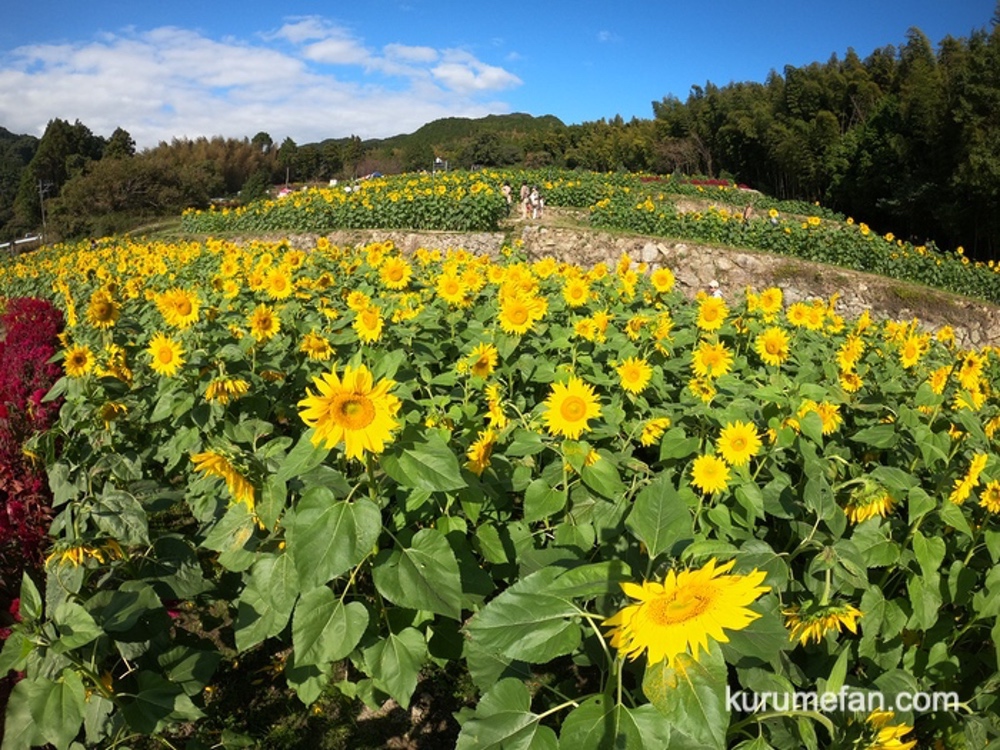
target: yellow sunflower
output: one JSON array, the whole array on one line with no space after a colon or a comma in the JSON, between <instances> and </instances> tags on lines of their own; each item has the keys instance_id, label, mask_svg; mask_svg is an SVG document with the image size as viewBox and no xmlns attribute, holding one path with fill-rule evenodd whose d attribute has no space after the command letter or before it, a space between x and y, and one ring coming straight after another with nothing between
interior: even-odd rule
<instances>
[{"instance_id":1,"label":"yellow sunflower","mask_svg":"<svg viewBox=\"0 0 1000 750\"><path fill-rule=\"evenodd\" d=\"M861 484L853 489L848 503L844 510L850 521L857 524L874 517L886 517L894 508L896 502L885 487L875 481L866 477L861 480Z\"/></svg>"},{"instance_id":2,"label":"yellow sunflower","mask_svg":"<svg viewBox=\"0 0 1000 750\"><path fill-rule=\"evenodd\" d=\"M915 335L911 335L904 341L900 351L900 358L902 366L908 369L913 367L918 363L926 348L927 341L923 336Z\"/></svg>"},{"instance_id":3,"label":"yellow sunflower","mask_svg":"<svg viewBox=\"0 0 1000 750\"><path fill-rule=\"evenodd\" d=\"M70 377L81 377L87 374L93 369L95 362L95 358L88 345L75 345L70 347L65 351L63 365L66 374Z\"/></svg>"},{"instance_id":4,"label":"yellow sunflower","mask_svg":"<svg viewBox=\"0 0 1000 750\"><path fill-rule=\"evenodd\" d=\"M663 267L652 272L650 279L652 285L657 293L667 293L671 291L675 284L675 276L669 268Z\"/></svg>"},{"instance_id":5,"label":"yellow sunflower","mask_svg":"<svg viewBox=\"0 0 1000 750\"><path fill-rule=\"evenodd\" d=\"M728 373L733 363L733 356L723 342L711 343L703 340L693 354L693 368L696 375L703 379L713 379Z\"/></svg>"},{"instance_id":6,"label":"yellow sunflower","mask_svg":"<svg viewBox=\"0 0 1000 750\"><path fill-rule=\"evenodd\" d=\"M349 365L344 368L343 378L339 377L335 369L312 380L318 392L306 391L306 398L298 402L300 418L315 431L312 440L314 445L324 444L328 449L344 442L347 458L362 458L365 452L380 454L384 449L398 423L394 418L401 405L400 399L389 392L395 384L391 379L384 379L375 384L371 373L363 364L356 369Z\"/></svg>"},{"instance_id":7,"label":"yellow sunflower","mask_svg":"<svg viewBox=\"0 0 1000 750\"><path fill-rule=\"evenodd\" d=\"M446 272L441 275L438 279L436 290L438 296L450 305L461 307L467 306L469 303L467 296L468 290L460 276L454 273Z\"/></svg>"},{"instance_id":8,"label":"yellow sunflower","mask_svg":"<svg viewBox=\"0 0 1000 750\"><path fill-rule=\"evenodd\" d=\"M299 348L300 351L306 354L309 359L319 361L328 361L333 355L334 351L332 346L328 340L320 334L311 331L304 336Z\"/></svg>"},{"instance_id":9,"label":"yellow sunflower","mask_svg":"<svg viewBox=\"0 0 1000 750\"><path fill-rule=\"evenodd\" d=\"M634 394L641 393L648 385L652 376L652 368L644 358L630 357L617 366L616 370L619 376L621 387L628 392Z\"/></svg>"},{"instance_id":10,"label":"yellow sunflower","mask_svg":"<svg viewBox=\"0 0 1000 750\"><path fill-rule=\"evenodd\" d=\"M249 392L249 383L245 380L241 378L220 377L211 381L207 387L204 396L207 402L225 405L238 399Z\"/></svg>"},{"instance_id":11,"label":"yellow sunflower","mask_svg":"<svg viewBox=\"0 0 1000 750\"><path fill-rule=\"evenodd\" d=\"M578 439L582 433L589 429L588 420L600 417L601 411L599 400L591 386L578 377L572 376L568 383L554 383L550 394L545 403L546 411L544 416L549 432L554 435L563 436L573 440Z\"/></svg>"},{"instance_id":12,"label":"yellow sunflower","mask_svg":"<svg viewBox=\"0 0 1000 750\"><path fill-rule=\"evenodd\" d=\"M412 268L404 259L398 256L393 256L384 261L379 270L380 279L385 287L391 290L401 290L406 288L412 275Z\"/></svg>"},{"instance_id":13,"label":"yellow sunflower","mask_svg":"<svg viewBox=\"0 0 1000 750\"><path fill-rule=\"evenodd\" d=\"M705 454L696 458L692 466L692 474L691 483L705 494L710 494L727 489L730 472L729 467L722 459L710 454Z\"/></svg>"},{"instance_id":14,"label":"yellow sunflower","mask_svg":"<svg viewBox=\"0 0 1000 750\"><path fill-rule=\"evenodd\" d=\"M156 304L167 325L182 329L187 328L198 320L199 299L196 293L179 288L174 288L162 293L156 297Z\"/></svg>"},{"instance_id":15,"label":"yellow sunflower","mask_svg":"<svg viewBox=\"0 0 1000 750\"><path fill-rule=\"evenodd\" d=\"M207 476L222 478L225 482L228 490L236 502L243 503L253 512L255 506L254 495L254 487L251 481L244 477L225 454L216 450L208 450L191 456L195 470Z\"/></svg>"},{"instance_id":16,"label":"yellow sunflower","mask_svg":"<svg viewBox=\"0 0 1000 750\"><path fill-rule=\"evenodd\" d=\"M183 357L184 351L181 344L161 333L157 333L150 342L147 351L151 358L151 368L159 375L170 377L174 376L185 361Z\"/></svg>"},{"instance_id":17,"label":"yellow sunflower","mask_svg":"<svg viewBox=\"0 0 1000 750\"><path fill-rule=\"evenodd\" d=\"M591 291L589 285L585 279L577 277L568 280L563 287L562 295L564 299L569 307L578 307L583 305L591 298Z\"/></svg>"},{"instance_id":18,"label":"yellow sunflower","mask_svg":"<svg viewBox=\"0 0 1000 750\"><path fill-rule=\"evenodd\" d=\"M782 310L783 304L783 293L781 289L776 287L771 287L762 291L759 296L759 307L764 316L765 320L771 320Z\"/></svg>"},{"instance_id":19,"label":"yellow sunflower","mask_svg":"<svg viewBox=\"0 0 1000 750\"><path fill-rule=\"evenodd\" d=\"M717 450L728 464L734 466L746 465L752 457L756 456L762 447L762 443L756 428L753 424L739 421L725 425L717 441Z\"/></svg>"},{"instance_id":20,"label":"yellow sunflower","mask_svg":"<svg viewBox=\"0 0 1000 750\"><path fill-rule=\"evenodd\" d=\"M788 358L790 351L789 336L783 329L776 327L770 327L757 336L754 343L754 348L766 365L779 366Z\"/></svg>"},{"instance_id":21,"label":"yellow sunflower","mask_svg":"<svg viewBox=\"0 0 1000 750\"><path fill-rule=\"evenodd\" d=\"M492 344L483 342L474 347L469 356L469 369L472 375L483 378L489 377L494 370L498 362L498 358L499 354L497 348Z\"/></svg>"},{"instance_id":22,"label":"yellow sunflower","mask_svg":"<svg viewBox=\"0 0 1000 750\"><path fill-rule=\"evenodd\" d=\"M709 296L703 296L700 300L696 324L699 329L707 331L711 331L718 330L724 324L729 311L725 302L722 298Z\"/></svg>"},{"instance_id":23,"label":"yellow sunflower","mask_svg":"<svg viewBox=\"0 0 1000 750\"><path fill-rule=\"evenodd\" d=\"M467 468L478 476L490 465L490 460L496 441L496 433L491 429L487 428L479 436L467 451L467 456L468 460L466 464Z\"/></svg>"},{"instance_id":24,"label":"yellow sunflower","mask_svg":"<svg viewBox=\"0 0 1000 750\"><path fill-rule=\"evenodd\" d=\"M756 569L745 575L729 575L735 561L717 567L713 558L702 568L668 572L663 582L646 581L641 584L627 582L621 584L624 593L638 603L628 605L601 624L611 628L610 642L623 656L634 660L645 651L648 664L653 665L664 661L671 668L679 656L688 654L697 661L701 650L708 651L710 639L724 644L730 640L724 631L743 629L761 616L747 607L771 587L762 584L766 574Z\"/></svg>"},{"instance_id":25,"label":"yellow sunflower","mask_svg":"<svg viewBox=\"0 0 1000 750\"><path fill-rule=\"evenodd\" d=\"M505 333L521 335L531 329L534 324L544 316L547 309L547 304L544 298L533 296L526 297L514 296L505 296L500 303L499 320L501 328Z\"/></svg>"},{"instance_id":26,"label":"yellow sunflower","mask_svg":"<svg viewBox=\"0 0 1000 750\"><path fill-rule=\"evenodd\" d=\"M644 446L650 446L660 439L667 428L671 426L671 421L669 417L655 417L646 421L640 436L640 443Z\"/></svg>"},{"instance_id":27,"label":"yellow sunflower","mask_svg":"<svg viewBox=\"0 0 1000 750\"><path fill-rule=\"evenodd\" d=\"M864 614L859 610L850 604L837 604L815 605L809 604L803 608L795 606L783 612L786 626L790 631L789 639L793 641L798 640L801 645L805 645L811 640L818 644L822 641L827 632L839 632L845 627L852 633L857 633L857 621Z\"/></svg>"},{"instance_id":28,"label":"yellow sunflower","mask_svg":"<svg viewBox=\"0 0 1000 750\"><path fill-rule=\"evenodd\" d=\"M894 718L894 713L890 711L873 711L865 720L873 735L869 739L863 750L913 750L917 745L917 740L903 741L903 737L913 731L913 728L905 724L888 725Z\"/></svg>"},{"instance_id":29,"label":"yellow sunflower","mask_svg":"<svg viewBox=\"0 0 1000 750\"><path fill-rule=\"evenodd\" d=\"M90 300L86 314L88 322L95 328L106 329L114 326L120 315L120 308L107 290L101 289L94 292Z\"/></svg>"},{"instance_id":30,"label":"yellow sunflower","mask_svg":"<svg viewBox=\"0 0 1000 750\"><path fill-rule=\"evenodd\" d=\"M270 298L279 300L288 298L294 291L295 287L290 270L283 267L275 267L268 271L265 277L264 284L264 288L266 293Z\"/></svg>"},{"instance_id":31,"label":"yellow sunflower","mask_svg":"<svg viewBox=\"0 0 1000 750\"><path fill-rule=\"evenodd\" d=\"M985 508L991 513L995 514L1000 513L1000 481L990 481L980 495L980 505Z\"/></svg>"},{"instance_id":32,"label":"yellow sunflower","mask_svg":"<svg viewBox=\"0 0 1000 750\"><path fill-rule=\"evenodd\" d=\"M384 323L380 308L377 305L372 304L358 312L353 323L353 327L360 340L365 343L372 343L380 339L383 331Z\"/></svg>"},{"instance_id":33,"label":"yellow sunflower","mask_svg":"<svg viewBox=\"0 0 1000 750\"><path fill-rule=\"evenodd\" d=\"M270 340L280 329L280 320L274 309L264 304L260 304L254 310L248 318L251 334L258 342Z\"/></svg>"}]
</instances>

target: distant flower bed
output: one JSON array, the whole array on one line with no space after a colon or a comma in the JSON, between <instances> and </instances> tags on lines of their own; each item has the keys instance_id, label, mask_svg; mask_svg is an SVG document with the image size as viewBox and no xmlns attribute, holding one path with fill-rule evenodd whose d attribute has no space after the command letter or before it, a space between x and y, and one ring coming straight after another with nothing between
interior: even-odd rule
<instances>
[{"instance_id":1,"label":"distant flower bed","mask_svg":"<svg viewBox=\"0 0 1000 750\"><path fill-rule=\"evenodd\" d=\"M630 262L584 268L546 258L529 264L511 247L500 262L459 250L401 253L388 242L347 249L321 239L308 253L279 243L212 241L173 244L132 242L56 247L3 266L2 286L10 295L50 297L66 316L60 378L42 402L64 399L53 427L38 444L57 507L44 581L25 580L0 665L26 673L10 698L6 727L22 744L117 746L133 735L158 735L172 743L253 745L261 739L220 709L222 696L255 681L261 690L289 689L319 711L335 699L411 705L426 665L437 664L471 685L479 701L459 713L456 746L787 748L947 746L999 730L992 704L997 664L982 655L995 623L1000 537L999 360L996 349L958 350L948 329L929 335L913 323L841 318L834 300L787 304L778 288L687 301L674 287L673 271ZM863 700L837 710L764 710L746 695L882 695L884 711ZM899 694L953 693L966 709L933 713L892 701ZM826 231L808 221L806 227L762 227L783 237ZM656 202L628 210L656 222ZM720 216L686 219L720 228L732 223ZM249 669L261 652L276 660Z\"/></svg>"}]
</instances>

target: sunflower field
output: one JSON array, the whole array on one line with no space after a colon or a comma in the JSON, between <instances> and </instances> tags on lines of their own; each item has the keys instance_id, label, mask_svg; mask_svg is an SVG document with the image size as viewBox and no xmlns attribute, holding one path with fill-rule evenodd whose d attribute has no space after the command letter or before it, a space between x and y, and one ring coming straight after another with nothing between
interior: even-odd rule
<instances>
[{"instance_id":1,"label":"sunflower field","mask_svg":"<svg viewBox=\"0 0 1000 750\"><path fill-rule=\"evenodd\" d=\"M390 699L405 709L435 670L472 688L438 743L459 748L998 748L996 645L1000 636L1000 459L998 455L1000 350L961 350L948 329L840 317L835 299L787 304L779 288L749 289L732 299L681 296L670 268L621 261L589 268L521 257L516 245L495 259L459 250L400 253L390 242L341 248L321 237L307 252L280 242L209 240L172 243L114 240L49 248L2 265L0 279L5 297L49 299L65 316L56 357L63 374L39 402L59 415L22 448L47 474L53 505L52 542L39 576L24 575L0 656L0 674L16 673L1 748L249 747L263 735L233 722L226 696L237 677L293 691L309 721L334 697L376 710ZM240 672L264 653L266 669Z\"/></svg>"}]
</instances>

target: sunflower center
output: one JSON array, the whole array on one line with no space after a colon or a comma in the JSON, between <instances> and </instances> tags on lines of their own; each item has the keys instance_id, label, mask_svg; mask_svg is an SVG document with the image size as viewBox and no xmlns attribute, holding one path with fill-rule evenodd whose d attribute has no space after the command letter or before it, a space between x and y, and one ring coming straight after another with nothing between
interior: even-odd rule
<instances>
[{"instance_id":1,"label":"sunflower center","mask_svg":"<svg viewBox=\"0 0 1000 750\"><path fill-rule=\"evenodd\" d=\"M179 298L175 304L177 313L183 316L191 315L192 310L192 305L189 299L183 298Z\"/></svg>"},{"instance_id":2,"label":"sunflower center","mask_svg":"<svg viewBox=\"0 0 1000 750\"><path fill-rule=\"evenodd\" d=\"M585 418L587 410L587 405L583 398L573 395L564 399L560 407L560 414L566 421L571 422L579 421Z\"/></svg>"},{"instance_id":3,"label":"sunflower center","mask_svg":"<svg viewBox=\"0 0 1000 750\"><path fill-rule=\"evenodd\" d=\"M107 321L112 318L114 309L112 305L105 301L95 302L94 309L94 317L99 321Z\"/></svg>"},{"instance_id":4,"label":"sunflower center","mask_svg":"<svg viewBox=\"0 0 1000 750\"><path fill-rule=\"evenodd\" d=\"M159 348L157 352L157 360L163 364L168 364L172 362L174 358L173 351L170 347L164 347Z\"/></svg>"},{"instance_id":5,"label":"sunflower center","mask_svg":"<svg viewBox=\"0 0 1000 750\"><path fill-rule=\"evenodd\" d=\"M670 595L655 598L646 605L648 612L649 619L659 626L668 626L690 621L700 615L710 606L712 599L709 592L696 588L692 590L679 590Z\"/></svg>"},{"instance_id":6,"label":"sunflower center","mask_svg":"<svg viewBox=\"0 0 1000 750\"><path fill-rule=\"evenodd\" d=\"M766 345L765 347L767 352L772 355L777 355L781 353L781 342L776 339L771 339L766 341Z\"/></svg>"},{"instance_id":7,"label":"sunflower center","mask_svg":"<svg viewBox=\"0 0 1000 750\"><path fill-rule=\"evenodd\" d=\"M364 429L374 421L375 415L375 409L371 400L363 395L349 394L338 398L333 407L334 418L344 429L357 430Z\"/></svg>"},{"instance_id":8,"label":"sunflower center","mask_svg":"<svg viewBox=\"0 0 1000 750\"><path fill-rule=\"evenodd\" d=\"M527 308L519 306L508 312L508 317L510 321L517 325L522 325L528 320L528 313Z\"/></svg>"}]
</instances>

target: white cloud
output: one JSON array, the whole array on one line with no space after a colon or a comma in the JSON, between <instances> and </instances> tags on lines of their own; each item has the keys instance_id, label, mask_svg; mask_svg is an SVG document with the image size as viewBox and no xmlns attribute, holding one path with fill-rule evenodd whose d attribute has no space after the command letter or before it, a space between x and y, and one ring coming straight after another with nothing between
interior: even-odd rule
<instances>
[{"instance_id":1,"label":"white cloud","mask_svg":"<svg viewBox=\"0 0 1000 750\"><path fill-rule=\"evenodd\" d=\"M616 43L621 41L621 37L617 34L611 31L603 30L597 34L598 41L602 43Z\"/></svg>"},{"instance_id":2,"label":"white cloud","mask_svg":"<svg viewBox=\"0 0 1000 750\"><path fill-rule=\"evenodd\" d=\"M300 144L353 134L367 138L409 133L432 119L450 116L476 117L510 110L509 104L486 96L521 85L521 80L501 67L485 63L466 51L390 43L374 49L355 35L318 17L292 19L278 30L254 40L213 39L189 29L163 27L147 31L128 29L80 43L22 46L0 56L0 124L14 132L41 135L49 119L80 120L96 133L107 137L117 126L127 129L142 149L173 138L206 136L249 137L263 129L279 140L289 135Z\"/></svg>"}]
</instances>

